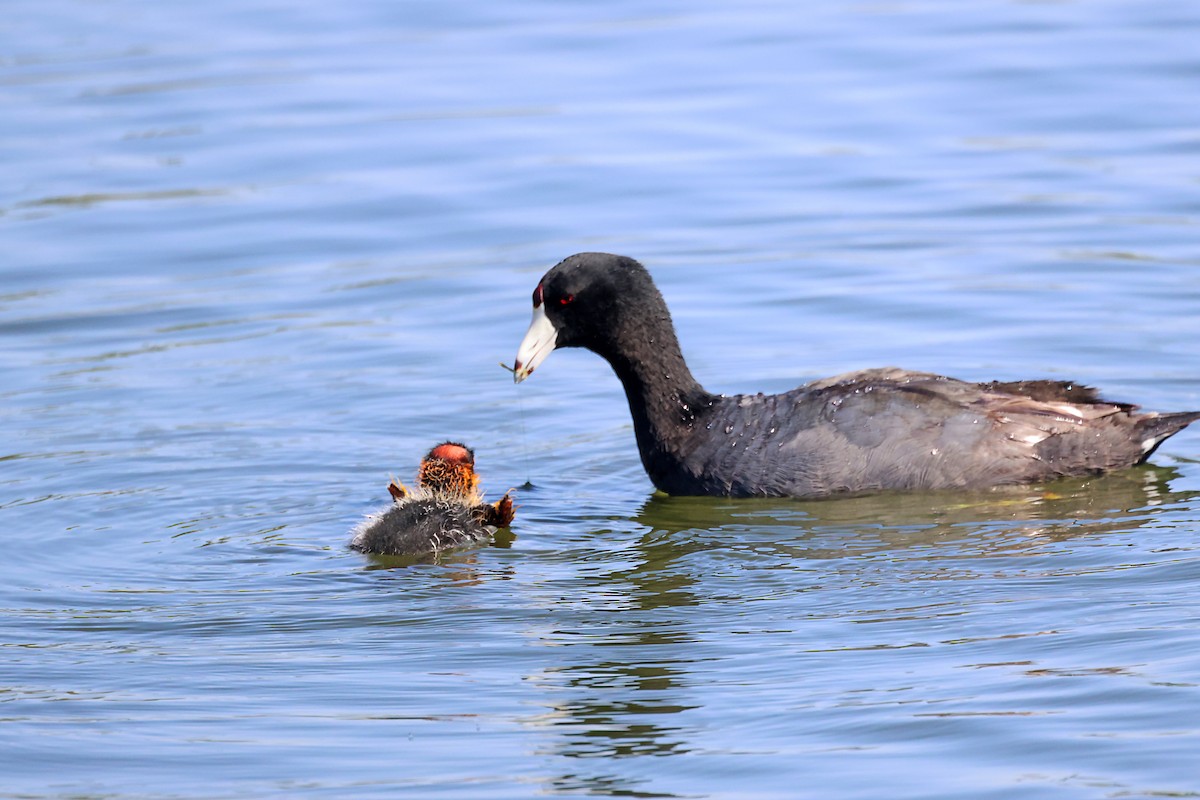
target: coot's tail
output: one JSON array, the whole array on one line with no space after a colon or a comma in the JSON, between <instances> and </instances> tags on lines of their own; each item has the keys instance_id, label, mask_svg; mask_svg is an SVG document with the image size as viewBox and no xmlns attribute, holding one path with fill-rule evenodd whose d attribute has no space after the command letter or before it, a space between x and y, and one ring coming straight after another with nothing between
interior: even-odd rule
<instances>
[{"instance_id":1,"label":"coot's tail","mask_svg":"<svg viewBox=\"0 0 1200 800\"><path fill-rule=\"evenodd\" d=\"M1172 413L1150 414L1137 418L1135 429L1142 440L1142 456L1138 463L1146 460L1158 447L1161 443L1193 422L1200 419L1200 412L1174 412Z\"/></svg>"}]
</instances>

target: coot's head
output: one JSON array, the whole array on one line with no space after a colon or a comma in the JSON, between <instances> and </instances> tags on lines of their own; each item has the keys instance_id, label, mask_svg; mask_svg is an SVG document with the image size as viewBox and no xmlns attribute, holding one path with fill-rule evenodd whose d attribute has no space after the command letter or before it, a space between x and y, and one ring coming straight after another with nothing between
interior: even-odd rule
<instances>
[{"instance_id":1,"label":"coot's head","mask_svg":"<svg viewBox=\"0 0 1200 800\"><path fill-rule=\"evenodd\" d=\"M421 462L418 474L418 483L421 487L447 494L469 498L478 493L479 476L474 472L474 458L473 451L464 445L456 442L446 442L433 447Z\"/></svg>"},{"instance_id":2,"label":"coot's head","mask_svg":"<svg viewBox=\"0 0 1200 800\"><path fill-rule=\"evenodd\" d=\"M669 319L662 298L644 267L633 258L605 253L580 253L567 258L546 273L533 292L533 319L519 348L514 367L514 380L519 383L529 376L551 351L559 347L585 347L609 359L620 346L621 335L644 321Z\"/></svg>"}]
</instances>

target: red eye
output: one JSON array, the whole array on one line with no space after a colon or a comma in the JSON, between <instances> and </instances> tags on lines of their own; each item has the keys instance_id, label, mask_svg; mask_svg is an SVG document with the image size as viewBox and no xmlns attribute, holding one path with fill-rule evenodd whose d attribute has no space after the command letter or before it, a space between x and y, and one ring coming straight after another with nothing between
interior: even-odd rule
<instances>
[{"instance_id":1,"label":"red eye","mask_svg":"<svg viewBox=\"0 0 1200 800\"><path fill-rule=\"evenodd\" d=\"M574 299L574 295L568 294L560 298L559 303L560 305L565 306L571 303Z\"/></svg>"},{"instance_id":2,"label":"red eye","mask_svg":"<svg viewBox=\"0 0 1200 800\"><path fill-rule=\"evenodd\" d=\"M543 287L540 282L535 289L532 296L533 307L536 309L542 305L543 301Z\"/></svg>"}]
</instances>

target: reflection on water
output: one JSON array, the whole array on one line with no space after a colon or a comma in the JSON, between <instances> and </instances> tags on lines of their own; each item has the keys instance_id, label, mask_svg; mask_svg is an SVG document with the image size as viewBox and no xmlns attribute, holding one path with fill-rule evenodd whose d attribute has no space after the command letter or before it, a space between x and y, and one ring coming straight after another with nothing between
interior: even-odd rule
<instances>
[{"instance_id":1,"label":"reflection on water","mask_svg":"<svg viewBox=\"0 0 1200 800\"><path fill-rule=\"evenodd\" d=\"M1197 492L1170 490L1177 469L1148 466L1106 476L966 494L886 495L813 502L650 497L637 514L638 536L632 548L621 551L627 564L608 573L599 589L609 598L607 613L560 610L554 616L556 629L540 635L540 642L556 651L558 663L526 677L538 687L545 710L522 723L550 735L543 754L601 762L548 779L548 790L644 797L686 796L654 791L651 779L625 777L604 767L605 760L643 756L683 755L705 750L704 692L714 679L732 688L753 680L728 661L735 656L712 637L748 636L764 625L794 665L834 653L953 648L994 648L1033 638L1063 639L1069 631L1026 627L1019 613L1001 614L995 627L981 631L947 621L984 613L963 604L966 597L999 598L991 586L1060 578L1075 569L1093 573L1129 569L1124 560L1064 564L1039 558L1088 538L1119 548L1120 538L1157 523L1167 511L1190 508ZM885 640L872 644L809 640L795 615L769 623L754 606L838 586L864 596L833 608L822 602L804 615L828 633L826 623L871 623L884 631L930 620L946 620L942 640ZM954 709L937 711L942 687L906 685L896 696L870 698L887 688L869 679L861 688L844 688L835 708L911 708L911 720L1040 717L1052 711L991 706L987 698L958 697ZM1121 665L1040 666L1039 660L969 657L962 669L1009 668L1026 677L1117 676L1130 672ZM919 606L890 606L880 580L937 581L950 592ZM786 681L793 670L787 661L773 663L770 651L756 652L747 664L748 673L767 671ZM758 710L764 725L775 725L775 711L768 704ZM761 581L763 570L786 576L781 582ZM735 567L728 584L718 578ZM786 641L799 634L802 646Z\"/></svg>"},{"instance_id":2,"label":"reflection on water","mask_svg":"<svg viewBox=\"0 0 1200 800\"><path fill-rule=\"evenodd\" d=\"M1170 482L1180 476L1176 468L1148 465L1108 475L1058 481L1040 486L1003 487L983 492L909 493L883 494L814 502L771 499L676 498L655 494L643 505L636 520L648 529L639 548L645 555L646 569L660 567L663 561L714 548L749 549L760 554L776 547L789 558L821 559L921 547L950 547L957 557L1008 555L1010 547L1037 546L1039 539L1054 540L1117 531L1132 531L1152 521L1163 510L1186 504L1198 494L1194 491L1171 491Z\"/></svg>"},{"instance_id":3,"label":"reflection on water","mask_svg":"<svg viewBox=\"0 0 1200 800\"><path fill-rule=\"evenodd\" d=\"M570 627L544 635L542 643L568 649L562 664L542 670L528 678L539 687L545 707L541 713L523 720L524 724L550 733L544 754L570 759L597 760L594 766L575 765L565 774L551 778L548 785L558 792L584 791L619 796L676 796L645 790L646 781L624 777L603 765L611 759L685 755L693 750L691 723L681 715L704 704L692 670L692 660L679 655L698 641L684 620L657 619L640 621L605 620L591 620L583 630ZM628 599L639 606L651 598L640 579L659 584L660 580L641 570L626 577L630 582ZM657 597L668 604L680 603L686 594L656 586L667 593ZM680 583L680 578L666 578L665 584ZM631 613L614 609L614 615Z\"/></svg>"},{"instance_id":4,"label":"reflection on water","mask_svg":"<svg viewBox=\"0 0 1200 800\"><path fill-rule=\"evenodd\" d=\"M654 531L648 537L662 552L686 552L688 548L725 547L735 550L745 548L759 555L772 552L790 558L821 559L921 547L953 547L956 557L984 557L1036 550L1041 543L1097 533L1132 530L1152 521L1162 508L1189 502L1196 492L1171 492L1169 483L1180 476L1175 468L1148 465L1099 477L1063 480L1035 487L1001 487L983 492L899 493L811 502L766 499L732 502L724 499L651 497L641 510L639 521Z\"/></svg>"},{"instance_id":5,"label":"reflection on water","mask_svg":"<svg viewBox=\"0 0 1200 800\"><path fill-rule=\"evenodd\" d=\"M465 548L457 550L446 550L408 556L366 554L361 556L371 562L367 569L391 569L422 564L442 564L451 565L459 575L469 574L468 569L478 561L478 556L474 549ZM501 529L494 534L491 542L484 546L505 549L510 548L517 537L510 529Z\"/></svg>"}]
</instances>

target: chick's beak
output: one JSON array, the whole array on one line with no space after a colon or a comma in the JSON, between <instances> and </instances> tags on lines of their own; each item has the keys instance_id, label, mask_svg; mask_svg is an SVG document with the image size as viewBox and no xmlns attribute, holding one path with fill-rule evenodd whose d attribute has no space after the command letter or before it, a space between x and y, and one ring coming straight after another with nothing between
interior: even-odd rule
<instances>
[{"instance_id":1,"label":"chick's beak","mask_svg":"<svg viewBox=\"0 0 1200 800\"><path fill-rule=\"evenodd\" d=\"M531 324L519 347L513 370L514 382L519 383L526 379L534 370L555 348L557 344L558 332L552 321L546 316L544 303L534 307Z\"/></svg>"}]
</instances>

